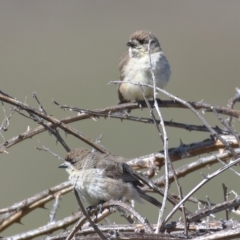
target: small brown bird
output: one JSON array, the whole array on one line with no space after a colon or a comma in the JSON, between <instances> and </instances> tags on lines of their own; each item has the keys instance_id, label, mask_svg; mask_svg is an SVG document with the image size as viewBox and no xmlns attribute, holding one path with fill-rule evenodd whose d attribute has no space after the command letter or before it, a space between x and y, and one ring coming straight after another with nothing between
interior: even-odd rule
<instances>
[{"instance_id":1,"label":"small brown bird","mask_svg":"<svg viewBox=\"0 0 240 240\"><path fill-rule=\"evenodd\" d=\"M140 188L142 184L133 174L133 169L127 164L123 162L125 159L122 157L110 154L104 154L97 152L92 152L85 148L78 148L69 152L66 157L65 162L58 167L65 168L69 175L69 179L79 192L82 197L93 206L95 206L110 199L119 200L124 197L141 202L141 197L158 207L162 205L159 201L143 192Z\"/></svg>"},{"instance_id":2,"label":"small brown bird","mask_svg":"<svg viewBox=\"0 0 240 240\"><path fill-rule=\"evenodd\" d=\"M153 85L153 79L151 69L153 73L156 81L156 87L163 88L168 82L170 78L171 73L170 66L167 59L162 51L161 47L157 38L147 30L141 30L135 32L131 34L129 42L126 43L129 48L128 54L123 56L119 64L120 76L120 80L124 82L120 84L118 88L119 103L138 101L144 100L143 93L141 87L131 83L127 83L130 81L135 83L139 83L144 84ZM144 92L147 98L153 98L153 88L143 86Z\"/></svg>"}]
</instances>

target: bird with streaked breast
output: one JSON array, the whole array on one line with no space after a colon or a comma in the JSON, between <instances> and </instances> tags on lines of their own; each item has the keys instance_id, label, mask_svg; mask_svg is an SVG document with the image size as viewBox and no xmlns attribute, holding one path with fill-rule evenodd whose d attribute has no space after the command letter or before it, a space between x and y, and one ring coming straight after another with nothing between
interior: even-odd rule
<instances>
[{"instance_id":1,"label":"bird with streaked breast","mask_svg":"<svg viewBox=\"0 0 240 240\"><path fill-rule=\"evenodd\" d=\"M58 167L65 168L69 175L69 179L73 186L77 189L80 194L80 196L93 206L97 206L97 205L110 200L121 200L123 197L141 202L141 197L159 208L162 205L159 201L143 192L140 188L143 184L133 175L133 169L127 164L122 161L127 160L122 157L110 154L105 154L98 152L92 152L85 148L78 148L70 151L67 155L63 164Z\"/></svg>"},{"instance_id":2,"label":"bird with streaked breast","mask_svg":"<svg viewBox=\"0 0 240 240\"><path fill-rule=\"evenodd\" d=\"M171 73L170 66L167 59L162 51L161 47L157 38L150 32L146 30L135 31L132 35L131 33L130 39L127 45L129 48L128 53L123 56L119 64L120 76L120 80L123 82L119 84L118 89L119 104L122 103L144 100L142 89L140 86L130 83L131 82L150 85L153 86L153 78L152 74L153 72L156 83L156 87L161 88L165 87L168 82L170 78ZM153 98L153 88L147 86L143 86L143 90L145 95L147 99Z\"/></svg>"}]
</instances>

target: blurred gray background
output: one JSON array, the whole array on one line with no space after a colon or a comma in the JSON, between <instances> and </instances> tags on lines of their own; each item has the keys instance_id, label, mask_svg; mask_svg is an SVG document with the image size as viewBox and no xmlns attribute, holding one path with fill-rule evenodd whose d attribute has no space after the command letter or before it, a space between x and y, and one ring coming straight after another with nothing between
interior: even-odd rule
<instances>
[{"instance_id":1,"label":"blurred gray background","mask_svg":"<svg viewBox=\"0 0 240 240\"><path fill-rule=\"evenodd\" d=\"M127 49L126 44L132 31L142 29L151 30L158 38L172 68L172 76L166 90L186 100L193 101L205 101L213 104L226 105L229 98L235 94L235 87L239 87L240 65L240 1L208 0L194 1L190 0L174 1L165 0L147 1L113 1L109 0L95 1L72 1L1 0L0 5L0 89L22 101L26 101L30 106L39 107L31 96L35 90L47 113L59 118L71 115L74 113L61 110L51 103L52 98L62 104L91 109L101 108L116 104L118 100L116 86L106 84L112 80L119 80L118 64L121 56ZM38 140L63 157L66 153L53 137L45 132L8 149L9 154L1 154L0 208L5 207L66 180L68 175L57 167L61 162L49 154L35 150L35 147L39 147ZM154 126L112 119L100 119L96 121L88 120L71 124L84 134L94 139L103 134L102 144L113 153L131 158L162 150L162 146ZM203 198L208 195L213 202L223 202L221 183L227 179L229 188L238 191L234 182L239 181L232 173L226 173L216 178L194 195ZM49 210L36 210L22 220L23 225L14 225L0 235L6 236L39 227L48 221ZM186 144L199 141L209 137L209 134L167 128L170 148L180 145L180 138ZM37 124L14 113L8 132L3 133L6 140L26 131L27 127L35 128ZM162 109L164 120L172 120L187 123L201 124L198 119L186 110ZM76 210L76 202L72 193L63 197L57 217L58 220ZM194 187L202 178L198 172L180 180L183 187L184 194ZM151 207L151 215L149 215L149 204L144 203L137 209L153 223L157 221L156 208ZM68 134L66 141L71 148L86 146L81 142ZM135 110L132 114L138 116L150 116L148 111ZM210 123L214 125L219 124L215 117L205 114ZM189 159L175 164L176 167L188 163ZM215 167L203 170L207 173L213 172ZM175 183L169 192L176 192ZM234 127L239 128L239 123L235 119ZM45 206L51 211L52 202ZM0 110L0 119L3 120L3 111ZM160 94L160 98L167 99L164 95ZM164 173L162 168L159 175ZM171 220L178 220L176 216ZM166 211L170 211L170 205Z\"/></svg>"}]
</instances>

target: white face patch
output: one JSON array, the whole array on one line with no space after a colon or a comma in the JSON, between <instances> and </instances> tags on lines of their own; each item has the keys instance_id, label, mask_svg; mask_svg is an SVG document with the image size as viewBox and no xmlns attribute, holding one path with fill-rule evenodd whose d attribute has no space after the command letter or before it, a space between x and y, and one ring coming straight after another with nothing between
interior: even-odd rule
<instances>
[{"instance_id":1,"label":"white face patch","mask_svg":"<svg viewBox=\"0 0 240 240\"><path fill-rule=\"evenodd\" d=\"M129 52L129 56L132 57L133 57L132 52L132 48L130 46L128 50Z\"/></svg>"},{"instance_id":2,"label":"white face patch","mask_svg":"<svg viewBox=\"0 0 240 240\"><path fill-rule=\"evenodd\" d=\"M132 50L133 50L131 46L129 46L128 50L130 58L131 57L133 57L133 55ZM132 43L132 40L130 38L129 42Z\"/></svg>"}]
</instances>

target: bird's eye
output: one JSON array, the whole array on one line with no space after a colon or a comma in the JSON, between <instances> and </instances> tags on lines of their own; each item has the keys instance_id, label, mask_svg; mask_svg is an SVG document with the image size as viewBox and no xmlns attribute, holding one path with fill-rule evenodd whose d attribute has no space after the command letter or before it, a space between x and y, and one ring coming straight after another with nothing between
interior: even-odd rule
<instances>
[{"instance_id":1,"label":"bird's eye","mask_svg":"<svg viewBox=\"0 0 240 240\"><path fill-rule=\"evenodd\" d=\"M142 44L147 43L145 40L139 40L139 43Z\"/></svg>"}]
</instances>

